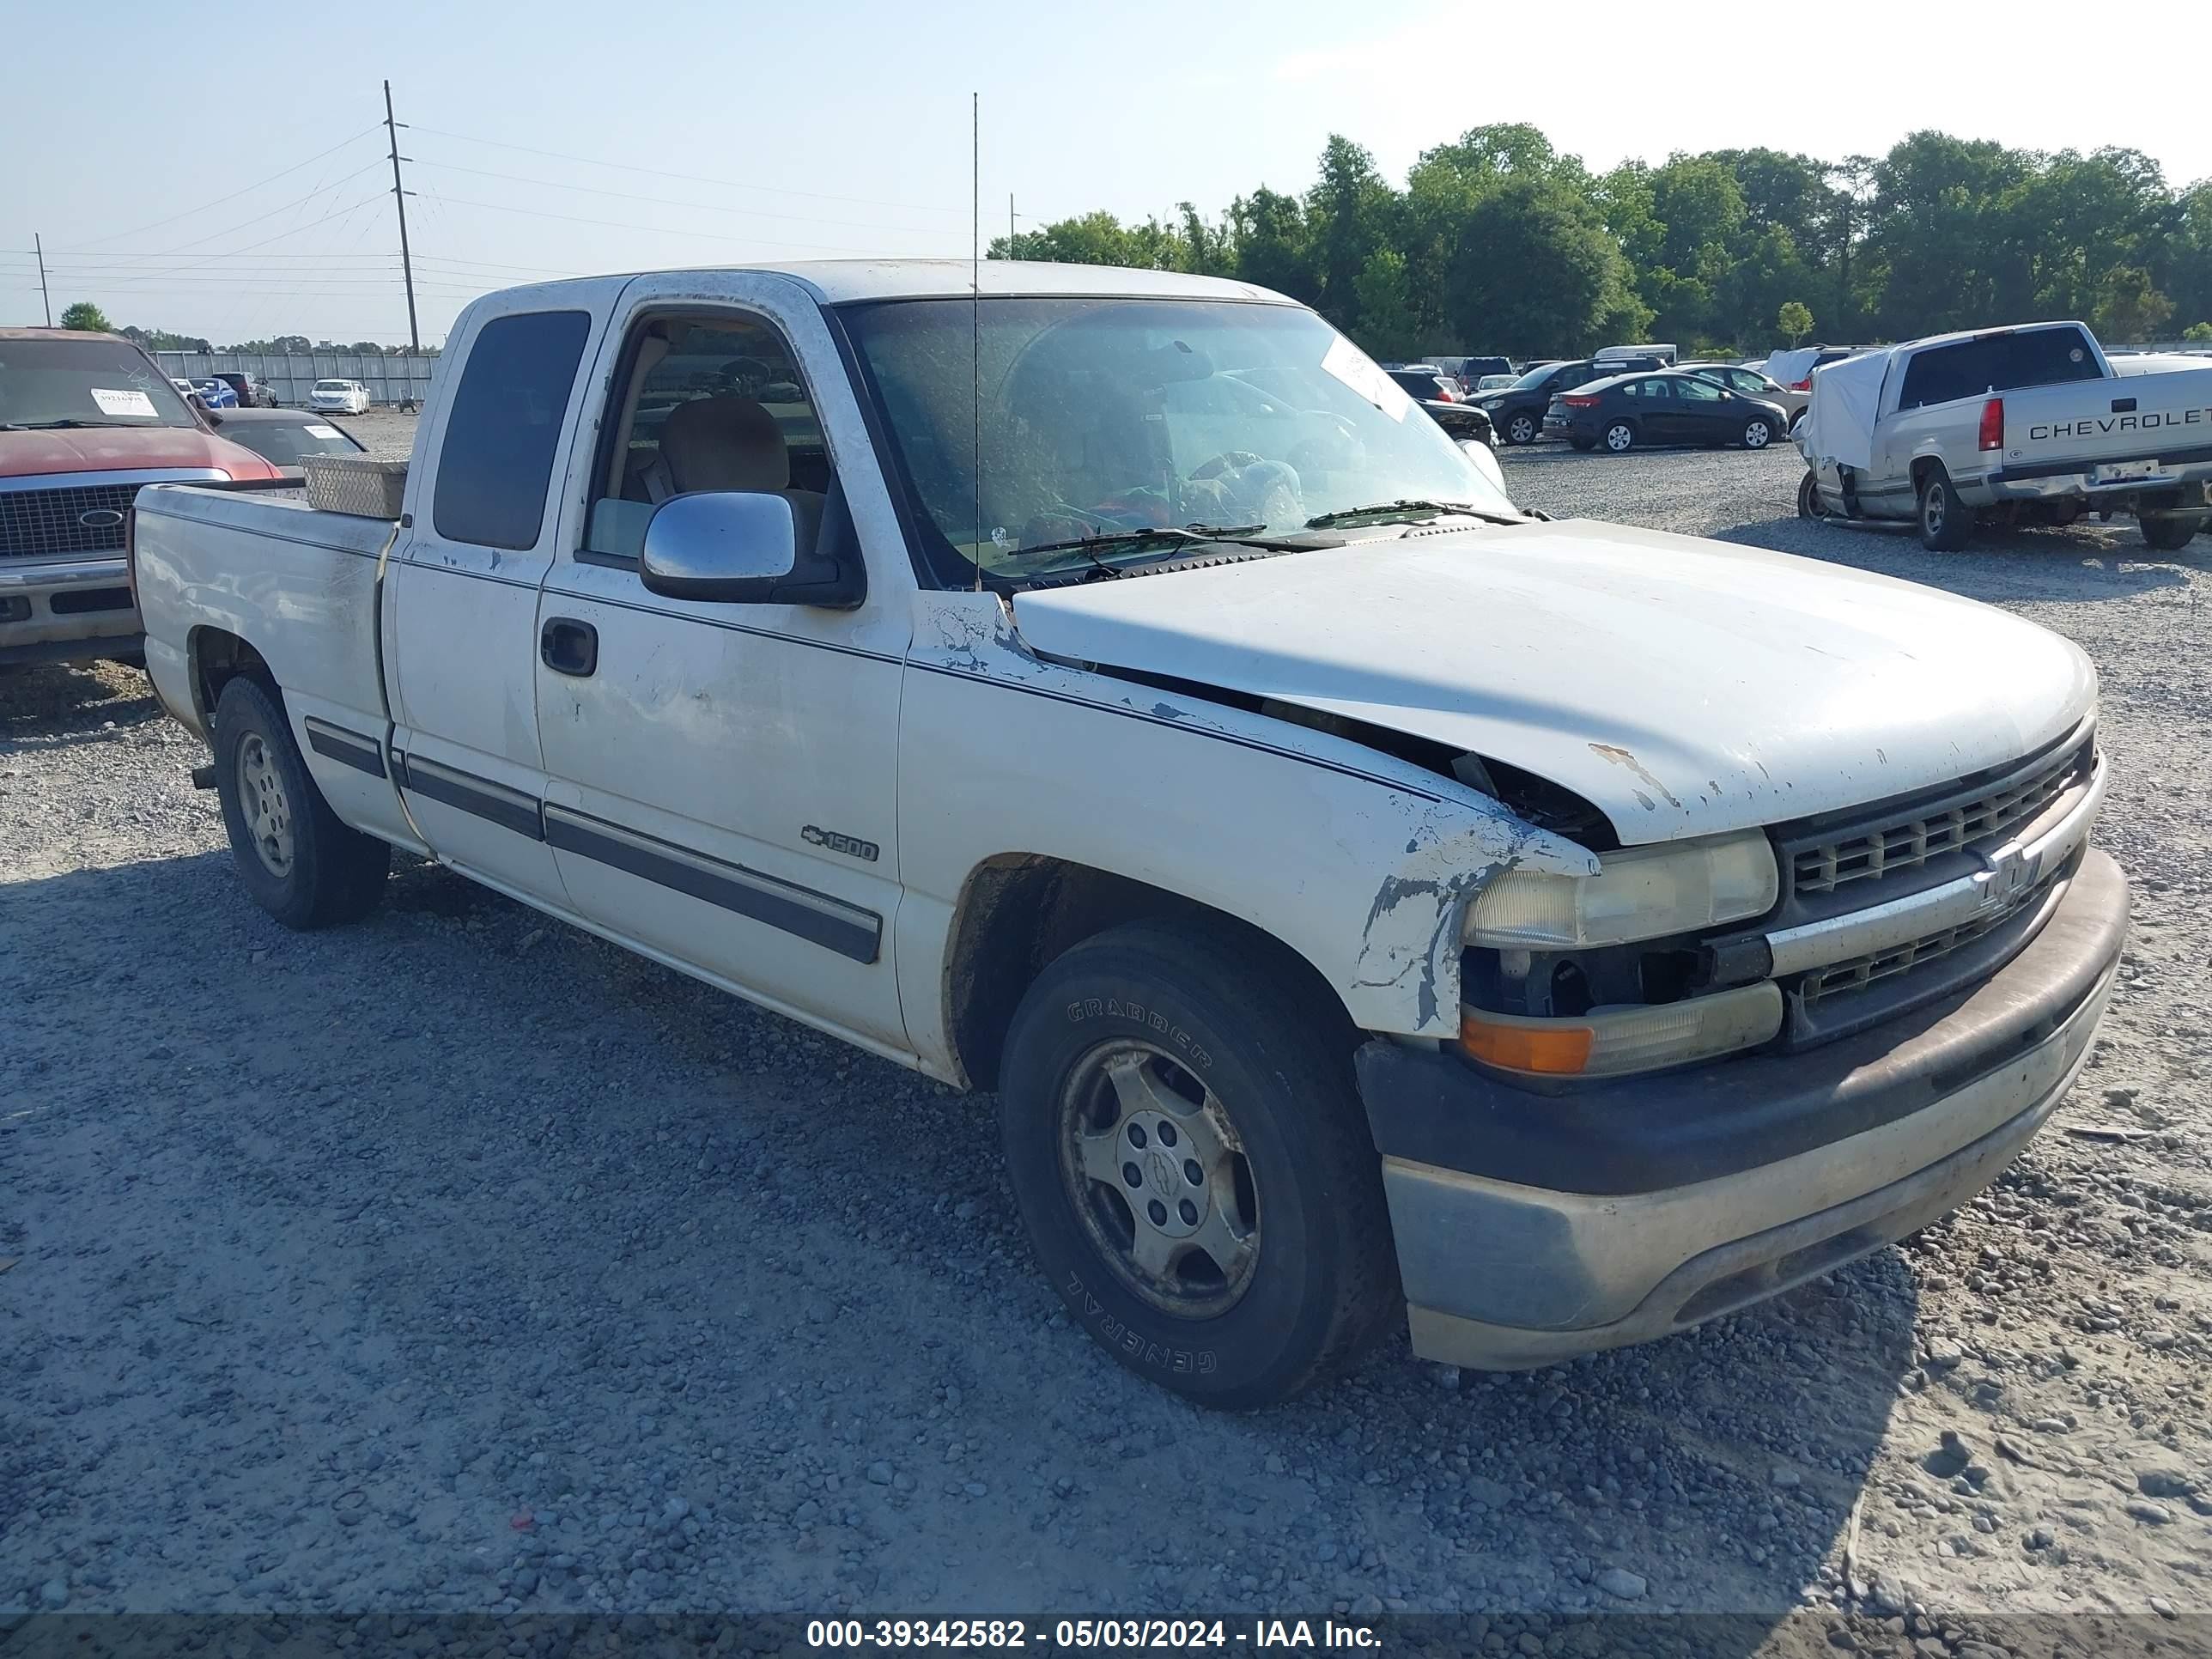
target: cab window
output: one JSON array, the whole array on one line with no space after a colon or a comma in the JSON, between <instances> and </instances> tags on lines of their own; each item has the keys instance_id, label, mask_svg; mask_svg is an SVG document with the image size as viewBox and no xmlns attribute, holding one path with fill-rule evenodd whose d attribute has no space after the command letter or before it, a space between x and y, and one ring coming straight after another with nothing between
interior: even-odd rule
<instances>
[{"instance_id":1,"label":"cab window","mask_svg":"<svg viewBox=\"0 0 2212 1659\"><path fill-rule=\"evenodd\" d=\"M830 460L816 410L790 347L776 327L762 318L726 313L706 317L663 316L640 320L625 343L620 392L594 481L582 552L606 560L635 562L653 509L675 495L708 490L777 491L792 498L803 523L817 520L830 484Z\"/></svg>"}]
</instances>

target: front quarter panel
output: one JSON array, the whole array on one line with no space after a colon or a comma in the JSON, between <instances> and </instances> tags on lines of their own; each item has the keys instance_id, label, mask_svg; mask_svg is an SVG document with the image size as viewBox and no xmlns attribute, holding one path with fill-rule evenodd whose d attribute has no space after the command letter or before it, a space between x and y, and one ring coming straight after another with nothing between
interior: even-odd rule
<instances>
[{"instance_id":1,"label":"front quarter panel","mask_svg":"<svg viewBox=\"0 0 2212 1659\"><path fill-rule=\"evenodd\" d=\"M955 1071L945 1030L944 969L966 884L988 860L1015 854L1059 858L1128 877L1238 917L1283 942L1321 973L1362 1030L1439 1038L1457 1030L1459 927L1466 901L1494 875L1512 867L1577 875L1596 868L1588 851L1519 821L1494 799L1359 744L1237 709L1043 659L1024 648L1000 599L990 593L920 592L902 709L899 825L902 898L896 954L910 1038L930 1066Z\"/></svg>"}]
</instances>

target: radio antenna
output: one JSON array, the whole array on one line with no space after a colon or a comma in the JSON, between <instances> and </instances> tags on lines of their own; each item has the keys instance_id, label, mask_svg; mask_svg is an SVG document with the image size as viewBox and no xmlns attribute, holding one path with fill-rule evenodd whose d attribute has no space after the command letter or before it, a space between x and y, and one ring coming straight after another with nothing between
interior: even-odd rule
<instances>
[{"instance_id":1,"label":"radio antenna","mask_svg":"<svg viewBox=\"0 0 2212 1659\"><path fill-rule=\"evenodd\" d=\"M971 441L973 455L975 537L975 592L983 591L982 548L984 535L982 505L982 463L980 438L980 269L981 252L980 236L980 92L971 92Z\"/></svg>"}]
</instances>

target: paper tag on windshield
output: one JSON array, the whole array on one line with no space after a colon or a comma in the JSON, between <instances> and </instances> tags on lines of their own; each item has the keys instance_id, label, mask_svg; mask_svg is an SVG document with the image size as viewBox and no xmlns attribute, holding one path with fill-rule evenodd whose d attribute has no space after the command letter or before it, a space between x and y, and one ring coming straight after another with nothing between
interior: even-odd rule
<instances>
[{"instance_id":1,"label":"paper tag on windshield","mask_svg":"<svg viewBox=\"0 0 2212 1659\"><path fill-rule=\"evenodd\" d=\"M336 440L341 435L337 429L331 426L323 424L308 424L303 428L307 434L316 438L325 440Z\"/></svg>"},{"instance_id":2,"label":"paper tag on windshield","mask_svg":"<svg viewBox=\"0 0 2212 1659\"><path fill-rule=\"evenodd\" d=\"M1395 421L1402 422L1413 407L1413 400L1393 380L1348 340L1338 337L1321 362L1322 368Z\"/></svg>"},{"instance_id":3,"label":"paper tag on windshield","mask_svg":"<svg viewBox=\"0 0 2212 1659\"><path fill-rule=\"evenodd\" d=\"M158 412L146 392L130 389L94 388L89 388L91 397L103 414L113 416L133 416L149 419L158 419Z\"/></svg>"}]
</instances>

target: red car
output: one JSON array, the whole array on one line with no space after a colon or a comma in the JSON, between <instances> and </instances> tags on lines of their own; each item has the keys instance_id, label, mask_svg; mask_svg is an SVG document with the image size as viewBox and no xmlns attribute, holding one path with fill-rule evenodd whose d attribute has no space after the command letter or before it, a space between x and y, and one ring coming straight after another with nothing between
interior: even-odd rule
<instances>
[{"instance_id":1,"label":"red car","mask_svg":"<svg viewBox=\"0 0 2212 1659\"><path fill-rule=\"evenodd\" d=\"M283 483L272 464L222 437L178 393L151 358L131 340L110 334L36 328L0 330L0 665L136 657L142 629L125 569L128 514L138 488L149 483Z\"/></svg>"}]
</instances>

